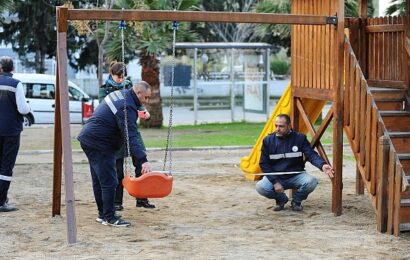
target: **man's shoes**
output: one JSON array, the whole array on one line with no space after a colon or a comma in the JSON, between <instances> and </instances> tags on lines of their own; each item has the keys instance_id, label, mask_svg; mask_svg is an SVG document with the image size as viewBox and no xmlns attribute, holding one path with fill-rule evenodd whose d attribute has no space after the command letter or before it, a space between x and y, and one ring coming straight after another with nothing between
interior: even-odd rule
<instances>
[{"instance_id":1,"label":"man's shoes","mask_svg":"<svg viewBox=\"0 0 410 260\"><path fill-rule=\"evenodd\" d=\"M107 225L117 227L126 227L130 226L130 223L120 218L114 218L110 220L104 220L102 223L103 225Z\"/></svg>"},{"instance_id":2,"label":"man's shoes","mask_svg":"<svg viewBox=\"0 0 410 260\"><path fill-rule=\"evenodd\" d=\"M96 219L96 223L97 222L102 224L104 221L104 216L101 214L100 213ZM122 217L119 213L118 215L115 211L114 217L116 218L120 218Z\"/></svg>"},{"instance_id":3,"label":"man's shoes","mask_svg":"<svg viewBox=\"0 0 410 260\"><path fill-rule=\"evenodd\" d=\"M6 203L5 203L1 206L0 207L0 212L10 212L19 210L17 208L10 205Z\"/></svg>"},{"instance_id":4,"label":"man's shoes","mask_svg":"<svg viewBox=\"0 0 410 260\"><path fill-rule=\"evenodd\" d=\"M297 203L293 201L291 203L291 207L293 211L302 211L303 209L302 205L300 204L302 203Z\"/></svg>"},{"instance_id":5,"label":"man's shoes","mask_svg":"<svg viewBox=\"0 0 410 260\"><path fill-rule=\"evenodd\" d=\"M273 210L275 211L279 211L284 210L284 207L286 203L287 203L289 199L287 197L286 200L283 202L277 202L277 203Z\"/></svg>"},{"instance_id":6,"label":"man's shoes","mask_svg":"<svg viewBox=\"0 0 410 260\"><path fill-rule=\"evenodd\" d=\"M115 210L117 211L121 211L125 208L120 204L117 204L116 206L115 204Z\"/></svg>"},{"instance_id":7,"label":"man's shoes","mask_svg":"<svg viewBox=\"0 0 410 260\"><path fill-rule=\"evenodd\" d=\"M155 205L151 204L148 199L137 199L136 202L136 207L140 207L149 208L151 209L155 208Z\"/></svg>"}]
</instances>

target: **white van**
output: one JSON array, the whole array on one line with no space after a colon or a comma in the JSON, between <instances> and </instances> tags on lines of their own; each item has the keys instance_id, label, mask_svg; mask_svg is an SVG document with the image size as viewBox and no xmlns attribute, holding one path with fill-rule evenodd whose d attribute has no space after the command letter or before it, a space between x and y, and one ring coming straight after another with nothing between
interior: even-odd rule
<instances>
[{"instance_id":1,"label":"white van","mask_svg":"<svg viewBox=\"0 0 410 260\"><path fill-rule=\"evenodd\" d=\"M54 124L55 96L55 81L56 77L55 75L35 74L14 73L12 77L19 80L22 82L26 98L31 108L31 113L25 116L24 117L24 126L29 126L32 124ZM92 106L92 99L81 89L72 82L68 81L69 91L69 99L70 123L83 123L83 103Z\"/></svg>"}]
</instances>

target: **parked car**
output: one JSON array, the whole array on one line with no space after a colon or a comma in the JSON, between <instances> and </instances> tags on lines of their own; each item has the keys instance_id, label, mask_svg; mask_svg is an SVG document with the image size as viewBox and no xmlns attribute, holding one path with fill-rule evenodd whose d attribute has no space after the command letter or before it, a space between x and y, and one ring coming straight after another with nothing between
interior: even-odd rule
<instances>
[{"instance_id":1,"label":"parked car","mask_svg":"<svg viewBox=\"0 0 410 260\"><path fill-rule=\"evenodd\" d=\"M36 74L30 74L16 73L12 76L22 82L26 98L31 108L31 113L25 116L23 126L29 126L33 124L54 124L55 98L55 81L56 77L54 75ZM81 123L90 116L93 110L93 99L72 82L68 80L70 123Z\"/></svg>"}]
</instances>

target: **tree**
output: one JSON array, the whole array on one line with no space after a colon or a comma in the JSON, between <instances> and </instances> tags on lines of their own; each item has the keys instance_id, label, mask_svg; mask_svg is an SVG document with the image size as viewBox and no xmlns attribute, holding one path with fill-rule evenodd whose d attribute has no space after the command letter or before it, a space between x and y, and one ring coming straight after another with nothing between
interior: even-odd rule
<instances>
[{"instance_id":1,"label":"tree","mask_svg":"<svg viewBox=\"0 0 410 260\"><path fill-rule=\"evenodd\" d=\"M15 1L15 8L11 14L12 15L17 15L18 19L9 23L3 23L3 32L0 33L0 39L7 44L12 44L13 50L17 52L24 64L30 67L34 67L37 73L43 73L45 70L45 62L46 56L51 57L55 56L56 37L55 24L55 16L51 15L55 12L54 6L47 4L43 1ZM35 57L34 62L26 55L29 53L34 53Z\"/></svg>"},{"instance_id":2,"label":"tree","mask_svg":"<svg viewBox=\"0 0 410 260\"><path fill-rule=\"evenodd\" d=\"M200 34L205 41L230 42L244 42L251 41L255 40L254 30L255 24L218 23L199 23L201 24L195 25L195 29L201 31ZM255 5L260 1L256 0L227 0L221 1L219 0L215 1L203 0L199 10L206 11L213 11L236 12L249 12L253 10Z\"/></svg>"},{"instance_id":3,"label":"tree","mask_svg":"<svg viewBox=\"0 0 410 260\"><path fill-rule=\"evenodd\" d=\"M135 55L139 56L139 61L142 68L141 78L152 86L152 95L147 108L150 112L152 118L148 121L143 121L142 124L145 127L157 128L162 127L163 120L162 107L162 102L160 94L159 62L158 57L164 51L171 51L172 35L171 22L131 22L127 24L127 28L124 33L126 37L127 58L131 58ZM117 3L114 8L157 10L171 10L175 9L179 11L193 9L199 0L181 0L177 5L175 1L167 0L152 0L138 1L124 0ZM107 57L113 59L122 60L121 49L121 33L118 31L112 35L110 41L107 45ZM178 28L177 35L178 41L193 41L197 39L197 35L193 32L189 30L189 23L180 23ZM133 52L132 50L138 50Z\"/></svg>"},{"instance_id":4,"label":"tree","mask_svg":"<svg viewBox=\"0 0 410 260\"><path fill-rule=\"evenodd\" d=\"M407 9L407 5L406 0L391 0L389 5L385 12L385 16L386 15L392 16L390 15L397 15L404 16L408 13L406 13Z\"/></svg>"},{"instance_id":5,"label":"tree","mask_svg":"<svg viewBox=\"0 0 410 260\"><path fill-rule=\"evenodd\" d=\"M3 30L0 34L0 43L12 44L12 48L18 55L23 64L29 67L35 68L37 73L45 73L45 59L55 57L56 53L56 24L55 7L61 5L66 2L65 0L39 1L2 1L0 3L0 12L4 8L8 10L9 16L14 18L2 23ZM73 53L75 46L80 44L84 39L73 34L73 28L69 25L68 32L67 47L69 55ZM81 5L92 0L84 0L75 2L79 5ZM34 61L31 55L29 54L34 54Z\"/></svg>"}]
</instances>

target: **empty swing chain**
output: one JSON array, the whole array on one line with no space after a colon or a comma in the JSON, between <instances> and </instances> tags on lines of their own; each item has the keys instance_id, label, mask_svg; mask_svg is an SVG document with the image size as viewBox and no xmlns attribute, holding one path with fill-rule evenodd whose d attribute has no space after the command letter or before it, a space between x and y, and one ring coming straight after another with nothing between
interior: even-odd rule
<instances>
[{"instance_id":1,"label":"empty swing chain","mask_svg":"<svg viewBox=\"0 0 410 260\"><path fill-rule=\"evenodd\" d=\"M124 106L123 110L124 114L125 136L125 144L126 154L124 160L124 171L125 175L131 175L131 167L130 152L129 139L128 118L127 108L126 101L126 96L124 96ZM121 31L121 47L122 51L123 73L123 79L122 86L123 84L123 89L125 89L126 77L125 73L126 69L125 62L125 52L124 35L124 31L126 27L126 24L124 20L121 20L120 23L119 28Z\"/></svg>"},{"instance_id":2,"label":"empty swing chain","mask_svg":"<svg viewBox=\"0 0 410 260\"><path fill-rule=\"evenodd\" d=\"M171 78L171 84L170 105L170 109L169 120L167 137L165 151L163 169L164 172L166 169L167 156L169 152L169 174L171 174L172 170L172 135L173 113L173 107L174 99L173 101L174 81L174 75L175 70L176 60L175 56L176 56L175 50L176 42L176 32L178 28L178 24L177 21L173 21L172 25L173 33L172 54Z\"/></svg>"}]
</instances>

